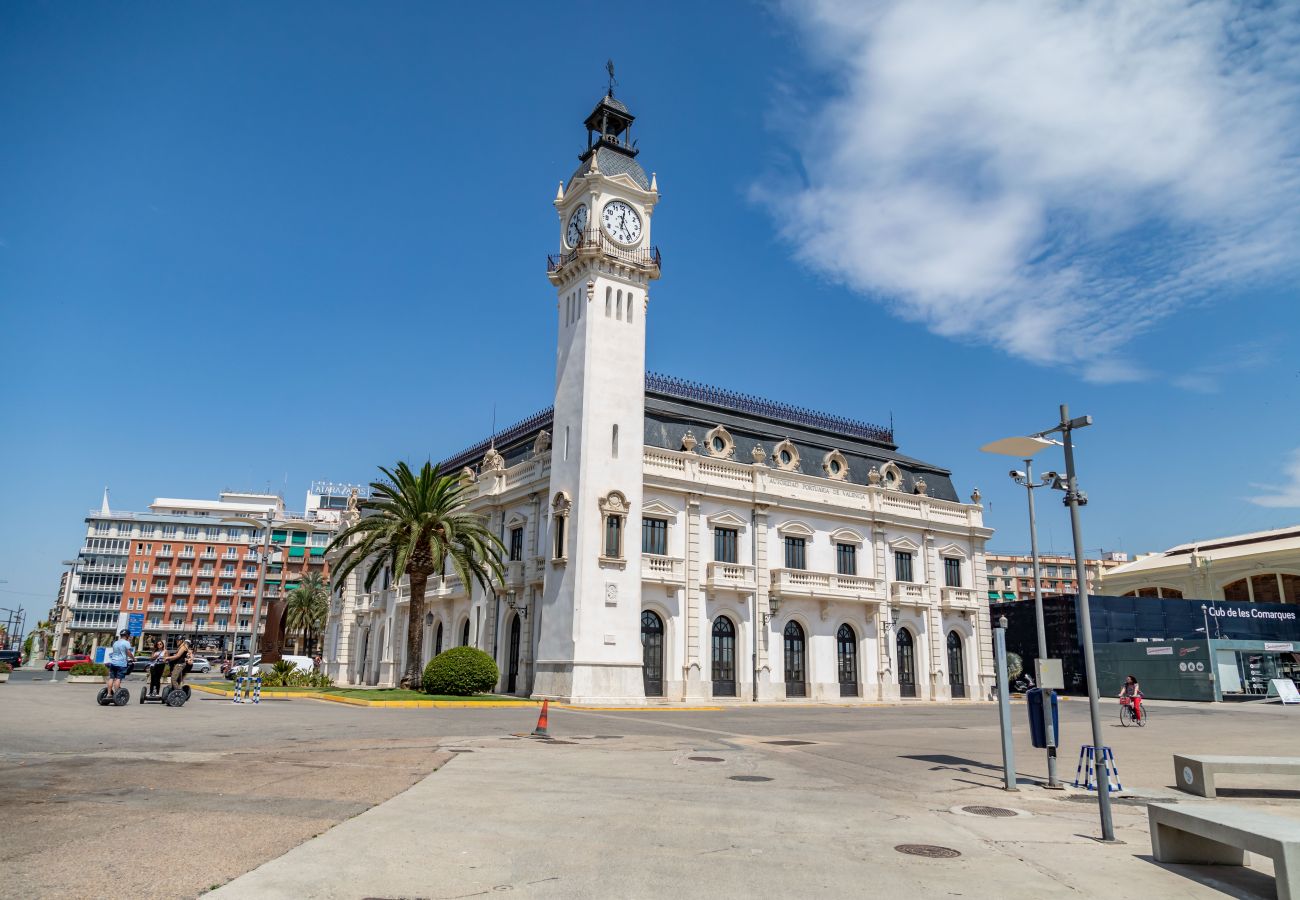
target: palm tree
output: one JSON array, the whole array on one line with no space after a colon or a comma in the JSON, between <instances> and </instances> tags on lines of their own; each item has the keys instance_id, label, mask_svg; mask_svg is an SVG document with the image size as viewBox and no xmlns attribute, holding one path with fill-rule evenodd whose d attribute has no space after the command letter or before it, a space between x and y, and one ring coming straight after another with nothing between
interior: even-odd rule
<instances>
[{"instance_id":1,"label":"palm tree","mask_svg":"<svg viewBox=\"0 0 1300 900\"><path fill-rule=\"evenodd\" d=\"M331 575L335 584L343 582L358 566L368 561L364 584L368 592L382 569L390 567L396 584L405 576L409 579L410 597L407 620L406 662L401 684L408 688L420 685L426 584L432 574L445 572L448 561L469 592L475 582L485 589L503 579L503 544L488 528L484 518L466 509L466 485L457 477L443 475L427 461L416 474L405 462L399 462L394 471L379 467L387 481L372 482L370 498L359 503L361 518L333 538L329 550L340 549L339 564Z\"/></svg>"},{"instance_id":2,"label":"palm tree","mask_svg":"<svg viewBox=\"0 0 1300 900\"><path fill-rule=\"evenodd\" d=\"M301 630L303 652L306 652L310 634L318 633L322 630L328 615L329 607L329 588L319 574L312 573L304 576L299 585L290 592L286 599L285 615L287 627Z\"/></svg>"}]
</instances>

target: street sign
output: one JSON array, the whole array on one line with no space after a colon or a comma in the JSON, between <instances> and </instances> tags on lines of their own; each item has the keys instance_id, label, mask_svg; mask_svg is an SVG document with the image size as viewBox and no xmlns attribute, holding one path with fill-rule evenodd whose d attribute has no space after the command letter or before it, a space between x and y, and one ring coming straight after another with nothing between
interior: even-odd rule
<instances>
[{"instance_id":1,"label":"street sign","mask_svg":"<svg viewBox=\"0 0 1300 900\"><path fill-rule=\"evenodd\" d=\"M143 629L144 617L144 613L128 613L128 627L129 633L133 636L141 636Z\"/></svg>"},{"instance_id":2,"label":"street sign","mask_svg":"<svg viewBox=\"0 0 1300 900\"><path fill-rule=\"evenodd\" d=\"M1035 659L1038 677L1038 686L1045 690L1064 690L1063 664L1061 659Z\"/></svg>"}]
</instances>

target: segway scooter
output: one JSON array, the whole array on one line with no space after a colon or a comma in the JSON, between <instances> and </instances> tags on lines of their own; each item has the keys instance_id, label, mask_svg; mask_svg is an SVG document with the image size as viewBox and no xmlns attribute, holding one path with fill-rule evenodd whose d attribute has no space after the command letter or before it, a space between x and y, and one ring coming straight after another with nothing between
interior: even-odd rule
<instances>
[{"instance_id":1,"label":"segway scooter","mask_svg":"<svg viewBox=\"0 0 1300 900\"><path fill-rule=\"evenodd\" d=\"M139 701L142 705L149 702L156 702L174 708L178 708L184 705L191 697L191 688L189 684L183 684L178 687L173 687L169 681L161 684L157 693L150 693L150 685L148 681L140 690Z\"/></svg>"},{"instance_id":2,"label":"segway scooter","mask_svg":"<svg viewBox=\"0 0 1300 900\"><path fill-rule=\"evenodd\" d=\"M127 705L130 698L129 691L125 686L121 686L110 696L108 687L102 688L97 695L97 701L98 705L105 706L113 705L121 707Z\"/></svg>"}]
</instances>

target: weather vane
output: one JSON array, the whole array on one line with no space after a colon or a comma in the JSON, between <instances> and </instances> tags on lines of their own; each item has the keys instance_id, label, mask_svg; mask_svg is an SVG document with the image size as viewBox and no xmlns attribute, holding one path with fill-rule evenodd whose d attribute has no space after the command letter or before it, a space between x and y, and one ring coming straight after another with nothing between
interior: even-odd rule
<instances>
[{"instance_id":1,"label":"weather vane","mask_svg":"<svg viewBox=\"0 0 1300 900\"><path fill-rule=\"evenodd\" d=\"M612 59L608 59L606 65L606 70L608 74L609 81L608 96L613 97L614 95L614 88L617 83L615 76L615 68Z\"/></svg>"}]
</instances>

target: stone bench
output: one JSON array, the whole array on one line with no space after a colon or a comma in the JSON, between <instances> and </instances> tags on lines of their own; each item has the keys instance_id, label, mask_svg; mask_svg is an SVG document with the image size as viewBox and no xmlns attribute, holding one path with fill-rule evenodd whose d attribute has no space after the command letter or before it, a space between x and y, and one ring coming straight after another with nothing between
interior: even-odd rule
<instances>
[{"instance_id":1,"label":"stone bench","mask_svg":"<svg viewBox=\"0 0 1300 900\"><path fill-rule=\"evenodd\" d=\"M1180 790L1211 799L1216 797L1215 776L1219 774L1285 774L1300 776L1300 758L1289 757L1235 756L1209 755L1174 755L1175 784Z\"/></svg>"},{"instance_id":2,"label":"stone bench","mask_svg":"<svg viewBox=\"0 0 1300 900\"><path fill-rule=\"evenodd\" d=\"M1153 803L1147 807L1154 859L1162 863L1246 865L1246 850L1273 859L1278 900L1300 900L1300 821L1285 818L1234 805L1198 803L1172 805Z\"/></svg>"}]
</instances>

